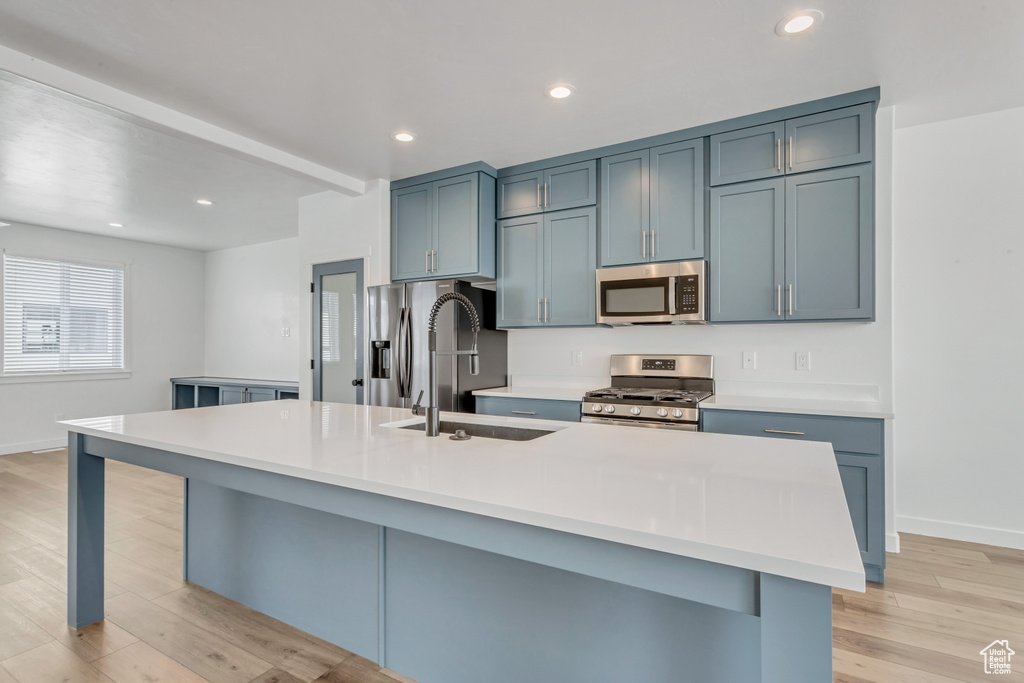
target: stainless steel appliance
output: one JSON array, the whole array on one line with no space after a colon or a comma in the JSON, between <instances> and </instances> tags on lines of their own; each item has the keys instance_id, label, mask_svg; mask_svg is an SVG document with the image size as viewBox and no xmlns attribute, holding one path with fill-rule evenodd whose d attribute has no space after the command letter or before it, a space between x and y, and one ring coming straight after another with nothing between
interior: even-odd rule
<instances>
[{"instance_id":1,"label":"stainless steel appliance","mask_svg":"<svg viewBox=\"0 0 1024 683\"><path fill-rule=\"evenodd\" d=\"M429 368L428 325L432 307L442 295L453 292L465 295L479 313L481 329L477 339L480 373L472 376L469 355L437 355L438 408L442 411L474 412L473 390L507 385L507 333L495 329L495 292L454 279L368 287L368 355L367 404L372 405L411 408L420 392L429 392ZM437 351L443 353L471 347L473 343L472 320L463 307L446 306L438 313L436 321Z\"/></svg>"},{"instance_id":2,"label":"stainless steel appliance","mask_svg":"<svg viewBox=\"0 0 1024 683\"><path fill-rule=\"evenodd\" d=\"M598 269L596 273L597 285L597 323L615 326L646 324L706 324L706 261L696 260Z\"/></svg>"},{"instance_id":3,"label":"stainless steel appliance","mask_svg":"<svg viewBox=\"0 0 1024 683\"><path fill-rule=\"evenodd\" d=\"M581 421L693 431L697 431L699 419L699 402L714 394L713 355L620 355L611 355L611 386L584 394Z\"/></svg>"}]
</instances>

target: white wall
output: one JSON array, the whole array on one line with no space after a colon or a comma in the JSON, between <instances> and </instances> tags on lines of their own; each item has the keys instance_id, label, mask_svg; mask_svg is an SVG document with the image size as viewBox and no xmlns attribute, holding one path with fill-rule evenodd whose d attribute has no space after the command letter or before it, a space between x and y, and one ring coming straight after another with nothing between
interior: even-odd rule
<instances>
[{"instance_id":1,"label":"white wall","mask_svg":"<svg viewBox=\"0 0 1024 683\"><path fill-rule=\"evenodd\" d=\"M390 277L390 201L389 182L381 180L367 182L365 195L351 198L334 192L326 192L302 198L299 202L299 267L296 286L306 292L304 304L300 306L300 344L297 361L300 368L300 397L312 399L312 376L309 366L312 334L311 307L308 294L313 265L360 258L364 261L364 287L388 282ZM366 314L364 309L364 336Z\"/></svg>"},{"instance_id":2,"label":"white wall","mask_svg":"<svg viewBox=\"0 0 1024 683\"><path fill-rule=\"evenodd\" d=\"M0 454L60 445L65 442L64 431L53 422L55 413L63 413L66 419L170 409L170 377L202 374L204 334L204 257L200 252L33 226L0 227L0 248L15 254L56 258L101 260L129 263L126 298L130 378L116 379L10 383L0 379Z\"/></svg>"},{"instance_id":3,"label":"white wall","mask_svg":"<svg viewBox=\"0 0 1024 683\"><path fill-rule=\"evenodd\" d=\"M1024 507L1021 503L1021 483L1024 479L1024 451L1015 428L1024 408L1024 362L1024 215L1021 210L1021 193L1024 186L1024 108L896 130L894 245L895 262L896 502L897 527L901 530L1024 548Z\"/></svg>"},{"instance_id":4,"label":"white wall","mask_svg":"<svg viewBox=\"0 0 1024 683\"><path fill-rule=\"evenodd\" d=\"M300 302L306 301L296 284L299 267L299 241L297 237L267 243L209 252L205 255L206 275L205 300L205 374L210 376L293 381L299 380L299 368L295 362L300 349L299 312ZM289 330L289 336L281 335L284 328Z\"/></svg>"}]
</instances>

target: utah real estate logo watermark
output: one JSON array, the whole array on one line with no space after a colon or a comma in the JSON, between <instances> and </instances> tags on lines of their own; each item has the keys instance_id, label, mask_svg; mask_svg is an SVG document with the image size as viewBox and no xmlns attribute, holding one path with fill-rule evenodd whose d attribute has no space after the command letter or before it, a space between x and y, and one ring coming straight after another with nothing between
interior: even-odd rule
<instances>
[{"instance_id":1,"label":"utah real estate logo watermark","mask_svg":"<svg viewBox=\"0 0 1024 683\"><path fill-rule=\"evenodd\" d=\"M1016 653L1011 649L1007 640L996 640L979 652L984 658L984 670L985 674L1011 674L1011 666L1010 659Z\"/></svg>"}]
</instances>

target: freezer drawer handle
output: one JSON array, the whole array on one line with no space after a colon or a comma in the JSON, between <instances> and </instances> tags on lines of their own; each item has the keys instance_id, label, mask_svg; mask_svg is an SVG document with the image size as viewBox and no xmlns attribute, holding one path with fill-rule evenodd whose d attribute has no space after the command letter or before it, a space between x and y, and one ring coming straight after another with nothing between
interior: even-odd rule
<instances>
[{"instance_id":1,"label":"freezer drawer handle","mask_svg":"<svg viewBox=\"0 0 1024 683\"><path fill-rule=\"evenodd\" d=\"M779 434L792 435L805 435L805 432L795 431L778 430L770 429L763 430L767 433Z\"/></svg>"},{"instance_id":2,"label":"freezer drawer handle","mask_svg":"<svg viewBox=\"0 0 1024 683\"><path fill-rule=\"evenodd\" d=\"M531 415L536 415L536 413L532 411L528 411L510 410L511 415L512 414Z\"/></svg>"}]
</instances>

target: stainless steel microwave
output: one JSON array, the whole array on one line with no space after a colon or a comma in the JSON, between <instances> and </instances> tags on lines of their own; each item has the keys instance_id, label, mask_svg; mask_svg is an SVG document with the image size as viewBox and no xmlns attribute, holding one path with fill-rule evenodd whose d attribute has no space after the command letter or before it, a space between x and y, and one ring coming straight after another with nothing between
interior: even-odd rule
<instances>
[{"instance_id":1,"label":"stainless steel microwave","mask_svg":"<svg viewBox=\"0 0 1024 683\"><path fill-rule=\"evenodd\" d=\"M696 260L598 269L596 275L597 283L597 323L613 326L647 324L706 324L706 261Z\"/></svg>"}]
</instances>

